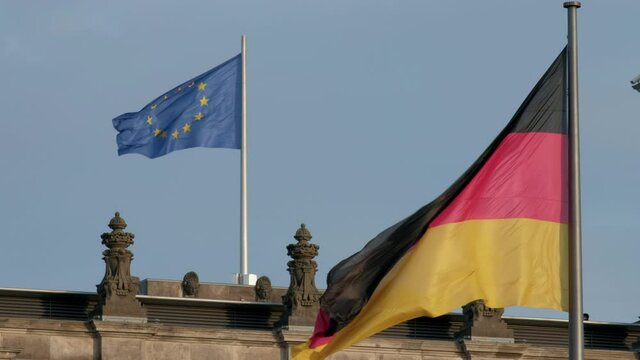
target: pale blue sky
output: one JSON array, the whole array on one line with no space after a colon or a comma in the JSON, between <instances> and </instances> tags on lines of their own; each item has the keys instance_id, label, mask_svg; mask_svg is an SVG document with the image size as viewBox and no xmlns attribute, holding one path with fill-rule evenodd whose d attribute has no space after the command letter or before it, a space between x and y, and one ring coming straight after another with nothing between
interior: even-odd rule
<instances>
[{"instance_id":1,"label":"pale blue sky","mask_svg":"<svg viewBox=\"0 0 640 360\"><path fill-rule=\"evenodd\" d=\"M226 1L110 1L0 2L0 104L3 112L0 122L0 225L3 235L0 256L0 286L93 291L103 275L100 235L117 209L136 235L132 272L141 278L181 279L188 270L197 271L202 281L228 282L239 267L239 151L223 149L190 149L152 160L136 155L117 157L112 117L138 109L163 92L239 53L241 33L248 36L249 196L250 272L270 276L275 285L288 285L286 247L301 222L306 222L320 248L317 284L324 287L326 274L335 263L361 248L370 238L438 195L470 165L511 117L534 84L566 42L566 14L561 1ZM636 284L640 211L639 122L640 94L632 90L628 81L640 73L640 48L638 44L639 1L585 1L579 11L580 77L583 177L584 303L593 320L628 322L637 320L640 289ZM519 315L550 315L526 309L508 310Z\"/></svg>"}]
</instances>

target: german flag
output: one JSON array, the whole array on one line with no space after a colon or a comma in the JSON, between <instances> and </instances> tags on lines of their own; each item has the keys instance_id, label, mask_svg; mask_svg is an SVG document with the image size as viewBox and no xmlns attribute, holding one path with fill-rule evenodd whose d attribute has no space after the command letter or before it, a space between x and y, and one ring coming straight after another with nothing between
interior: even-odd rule
<instances>
[{"instance_id":1,"label":"german flag","mask_svg":"<svg viewBox=\"0 0 640 360\"><path fill-rule=\"evenodd\" d=\"M384 329L410 319L422 316L437 317L477 299L483 299L489 307L527 306L561 310L568 310L568 148L565 81L566 48L560 54L536 85L506 127L463 175L440 196L410 216L379 234L360 251L337 264L328 274L327 289L323 296L313 335L308 342L293 349L294 359L320 359L350 346Z\"/></svg>"}]
</instances>

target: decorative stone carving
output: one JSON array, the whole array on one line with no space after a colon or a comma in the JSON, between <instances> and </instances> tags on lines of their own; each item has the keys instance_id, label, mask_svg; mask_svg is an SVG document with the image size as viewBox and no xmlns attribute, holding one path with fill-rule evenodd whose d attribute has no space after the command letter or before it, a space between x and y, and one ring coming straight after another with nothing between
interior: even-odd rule
<instances>
[{"instance_id":1,"label":"decorative stone carving","mask_svg":"<svg viewBox=\"0 0 640 360\"><path fill-rule=\"evenodd\" d=\"M288 319L289 326L293 321L297 325L313 325L318 309L320 294L315 284L315 275L317 271L317 265L313 258L318 255L319 245L309 243L312 237L305 224L301 224L294 237L298 243L288 245L287 248L288 255L294 259L287 263L290 276L290 284L286 294L283 298L283 302L285 306L285 314Z\"/></svg>"},{"instance_id":2,"label":"decorative stone carving","mask_svg":"<svg viewBox=\"0 0 640 360\"><path fill-rule=\"evenodd\" d=\"M256 301L261 302L269 302L271 297L272 289L270 278L266 276L262 276L257 279L254 289L256 297Z\"/></svg>"},{"instance_id":3,"label":"decorative stone carving","mask_svg":"<svg viewBox=\"0 0 640 360\"><path fill-rule=\"evenodd\" d=\"M183 297L196 298L198 297L198 291L200 286L199 279L197 273L193 271L188 271L183 278L181 285L183 293Z\"/></svg>"},{"instance_id":4,"label":"decorative stone carving","mask_svg":"<svg viewBox=\"0 0 640 360\"><path fill-rule=\"evenodd\" d=\"M97 289L100 299L97 309L97 313L103 320L107 318L146 318L146 313L136 298L140 285L140 281L138 277L131 276L130 269L133 253L126 248L133 244L134 234L123 231L128 226L124 220L117 211L108 225L113 232L101 234L102 242L108 249L103 252L105 264L105 274Z\"/></svg>"},{"instance_id":5,"label":"decorative stone carving","mask_svg":"<svg viewBox=\"0 0 640 360\"><path fill-rule=\"evenodd\" d=\"M458 333L458 337L475 339L480 338L497 338L502 339L501 342L513 342L513 330L508 329L506 323L501 319L504 312L504 308L491 308L486 306L483 300L476 300L464 306L463 311L464 324L462 330Z\"/></svg>"}]
</instances>

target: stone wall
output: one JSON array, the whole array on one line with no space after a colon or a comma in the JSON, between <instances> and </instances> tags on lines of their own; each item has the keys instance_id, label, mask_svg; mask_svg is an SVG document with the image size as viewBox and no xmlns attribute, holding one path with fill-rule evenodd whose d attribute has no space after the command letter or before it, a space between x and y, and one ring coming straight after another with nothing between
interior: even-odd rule
<instances>
[{"instance_id":1,"label":"stone wall","mask_svg":"<svg viewBox=\"0 0 640 360\"><path fill-rule=\"evenodd\" d=\"M177 327L149 324L132 324L103 321L80 322L76 321L8 319L1 319L0 324L0 346L21 349L16 359L45 360L166 360L226 359L233 360L249 359L253 360L270 359L281 359L282 351L272 332L262 331L222 329L218 330Z\"/></svg>"},{"instance_id":2,"label":"stone wall","mask_svg":"<svg viewBox=\"0 0 640 360\"><path fill-rule=\"evenodd\" d=\"M38 320L2 318L0 322L0 355L2 347L17 348L21 350L16 359L46 360L210 360L287 360L292 347L307 340L311 332L311 328L276 331L257 331L237 329L209 329L178 327L156 324L123 323L96 320L90 321ZM501 359L539 359L560 360L568 357L566 348L537 346L520 343L504 343L488 341L444 341L372 337L349 349L331 356L329 360L370 360ZM587 349L585 359L602 360L636 359L635 353L627 351L597 350Z\"/></svg>"}]
</instances>

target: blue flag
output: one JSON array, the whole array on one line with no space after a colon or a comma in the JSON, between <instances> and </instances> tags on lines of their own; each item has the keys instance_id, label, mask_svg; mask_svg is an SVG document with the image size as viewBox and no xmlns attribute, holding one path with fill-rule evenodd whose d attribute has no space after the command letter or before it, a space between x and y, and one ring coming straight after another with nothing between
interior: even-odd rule
<instances>
[{"instance_id":1,"label":"blue flag","mask_svg":"<svg viewBox=\"0 0 640 360\"><path fill-rule=\"evenodd\" d=\"M242 75L241 54L233 58L201 75L178 86L155 99L138 112L124 114L113 119L113 126L119 132L117 136L118 154L138 153L153 159L176 150L196 147L204 147L241 149L241 79Z\"/></svg>"}]
</instances>

